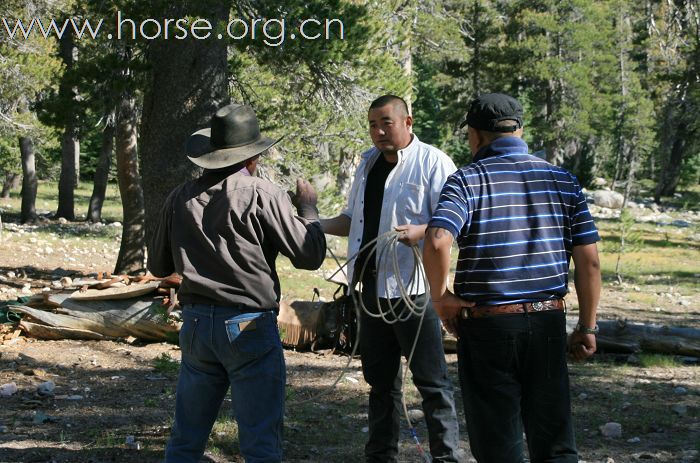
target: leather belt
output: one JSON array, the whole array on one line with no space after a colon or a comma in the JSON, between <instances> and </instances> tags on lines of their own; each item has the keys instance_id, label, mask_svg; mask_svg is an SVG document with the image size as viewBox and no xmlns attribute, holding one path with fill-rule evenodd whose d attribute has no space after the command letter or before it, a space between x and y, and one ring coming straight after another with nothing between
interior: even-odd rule
<instances>
[{"instance_id":1,"label":"leather belt","mask_svg":"<svg viewBox=\"0 0 700 463\"><path fill-rule=\"evenodd\" d=\"M566 305L564 299L556 299L552 300L514 304L492 305L485 305L461 308L460 319L478 318L482 318L495 315L523 313L531 313L556 310L561 310L566 312Z\"/></svg>"}]
</instances>

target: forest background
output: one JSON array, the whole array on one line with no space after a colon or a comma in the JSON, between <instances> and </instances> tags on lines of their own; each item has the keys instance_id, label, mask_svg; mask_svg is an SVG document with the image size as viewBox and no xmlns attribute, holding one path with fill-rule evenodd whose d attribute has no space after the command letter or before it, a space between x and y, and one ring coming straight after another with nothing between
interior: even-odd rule
<instances>
[{"instance_id":1,"label":"forest background","mask_svg":"<svg viewBox=\"0 0 700 463\"><path fill-rule=\"evenodd\" d=\"M460 125L470 99L483 92L507 92L525 104L525 136L533 152L573 171L585 187L599 177L627 197L644 190L658 202L700 181L699 117L700 101L700 11L697 0L632 1L434 0L371 1L337 0L242 1L8 0L0 5L0 172L5 197L21 189L21 223L39 219L35 203L38 184L45 181L57 188L57 208L46 217L100 222L107 183L118 182L124 211L121 248L115 271L135 272L144 268L144 244L167 191L199 172L183 155L184 140L194 131L207 125L214 110L230 101L250 104L257 111L265 133L286 138L263 164L262 174L283 184L298 176L310 178L322 193L322 211L329 215L340 209L360 154L368 145L366 111L370 100L384 93L396 93L411 102L418 138L444 150L461 166L471 158ZM214 29L209 40L163 38L164 19L208 20ZM94 184L88 210L75 210L75 189L81 182ZM311 23L316 40L291 39L296 27L309 17L318 22ZM115 18L129 18L135 26L125 23L118 41ZM99 35L85 28L86 19L94 25L103 18ZM244 25L256 24L257 36L247 33ZM27 34L28 25L40 17L43 29L38 24Z\"/></svg>"},{"instance_id":2,"label":"forest background","mask_svg":"<svg viewBox=\"0 0 700 463\"><path fill-rule=\"evenodd\" d=\"M265 135L285 138L261 163L260 174L290 189L296 177L308 177L320 193L320 213L330 217L342 209L360 154L370 146L366 108L377 95L394 92L411 103L417 137L448 152L458 166L470 162L469 148L459 127L471 99L482 92L507 92L525 105L525 136L533 153L572 170L590 193L591 209L601 233L600 253L604 284L599 319L700 329L700 2L696 0L368 0L153 0L2 0L0 12L0 302L59 290L66 276L80 278L109 270L139 274L144 268L146 243L168 191L199 173L182 150L188 135L207 125L215 109L229 102L248 103L257 111ZM0 323L0 384L16 383L20 392L4 399L0 410L0 461L133 462L158 461L170 432L180 352L173 344L113 341L37 340L20 334L15 321ZM570 365L574 416L581 455L589 462L698 462L700 428L698 356L660 355L639 349L620 354L601 351L589 362ZM288 405L285 427L285 461L360 461L365 438L367 389L357 358L346 368L346 357L286 350ZM286 258L279 258L277 268L286 300L333 299L337 286L324 280L336 267L331 258L317 272L297 271ZM207 449L207 462L240 461L234 421L223 408ZM163 37L165 20L187 19L188 38ZM422 461L406 429L400 442L402 462ZM446 355L455 386L460 422L464 422L454 354ZM614 209L603 205L596 194L614 189L621 199ZM191 28L196 22L213 25L209 39L196 39ZM57 396L37 396L37 386L48 379L56 383ZM345 241L329 237L329 247L343 260ZM608 424L621 423L621 435L609 437L600 430ZM407 386L409 407L420 408L419 394ZM569 319L577 318L575 288L571 287ZM331 391L328 386L343 371L345 378ZM133 20L118 31L117 18ZM425 439L425 427L419 423L418 435ZM673 349L688 348L679 340Z\"/></svg>"}]
</instances>

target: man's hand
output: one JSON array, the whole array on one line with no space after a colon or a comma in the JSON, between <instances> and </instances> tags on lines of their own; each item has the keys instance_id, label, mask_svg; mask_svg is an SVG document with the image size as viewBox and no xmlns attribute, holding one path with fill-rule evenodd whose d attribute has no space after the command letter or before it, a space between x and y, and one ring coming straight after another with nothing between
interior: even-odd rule
<instances>
[{"instance_id":1,"label":"man's hand","mask_svg":"<svg viewBox=\"0 0 700 463\"><path fill-rule=\"evenodd\" d=\"M412 246L416 245L425 238L426 225L418 225L406 224L394 227L394 230L399 233L398 240L402 243L408 246Z\"/></svg>"},{"instance_id":2,"label":"man's hand","mask_svg":"<svg viewBox=\"0 0 700 463\"><path fill-rule=\"evenodd\" d=\"M594 334L590 334L582 333L578 331L574 331L569 337L568 341L569 347L569 352L572 358L579 361L584 360L592 356L596 350L596 339Z\"/></svg>"},{"instance_id":3,"label":"man's hand","mask_svg":"<svg viewBox=\"0 0 700 463\"><path fill-rule=\"evenodd\" d=\"M317 195L312 185L304 179L297 179L296 193L292 195L291 190L289 193L292 203L297 209L307 206L316 206L318 200Z\"/></svg>"},{"instance_id":4,"label":"man's hand","mask_svg":"<svg viewBox=\"0 0 700 463\"><path fill-rule=\"evenodd\" d=\"M299 216L309 220L318 221L318 211L316 207L318 199L317 200L317 195L312 185L307 181L303 179L297 179L296 192L294 194L290 191L287 192L290 197L292 203L296 208Z\"/></svg>"},{"instance_id":5,"label":"man's hand","mask_svg":"<svg viewBox=\"0 0 700 463\"><path fill-rule=\"evenodd\" d=\"M448 290L446 290L439 299L433 299L432 303L435 310L448 332L458 338L458 324L462 308L469 307L473 307L475 303L460 298Z\"/></svg>"}]
</instances>

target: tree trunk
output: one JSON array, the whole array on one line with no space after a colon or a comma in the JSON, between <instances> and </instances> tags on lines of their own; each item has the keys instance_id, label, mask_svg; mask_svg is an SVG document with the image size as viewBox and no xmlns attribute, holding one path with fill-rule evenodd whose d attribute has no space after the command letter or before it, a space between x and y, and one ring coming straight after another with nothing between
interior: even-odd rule
<instances>
[{"instance_id":1,"label":"tree trunk","mask_svg":"<svg viewBox=\"0 0 700 463\"><path fill-rule=\"evenodd\" d=\"M72 129L66 128L63 135L61 145L62 156L61 169L59 180L58 207L56 216L64 218L71 221L75 220L74 203L74 191L76 183L76 166L75 162L76 156L76 152L79 148L77 137L72 133Z\"/></svg>"},{"instance_id":2,"label":"tree trunk","mask_svg":"<svg viewBox=\"0 0 700 463\"><path fill-rule=\"evenodd\" d=\"M105 198L111 162L112 153L114 146L114 135L115 131L114 122L114 112L107 118L107 122L102 134L102 142L97 166L94 177L94 183L93 190L89 204L87 215L87 220L91 222L96 223L101 221L101 212Z\"/></svg>"},{"instance_id":3,"label":"tree trunk","mask_svg":"<svg viewBox=\"0 0 700 463\"><path fill-rule=\"evenodd\" d=\"M16 173L7 172L5 178L3 185L2 191L0 194L0 198L4 199L8 199L10 196L10 191L19 187L20 181L20 175Z\"/></svg>"},{"instance_id":4,"label":"tree trunk","mask_svg":"<svg viewBox=\"0 0 700 463\"><path fill-rule=\"evenodd\" d=\"M481 63L481 53L482 39L480 19L480 0L474 0L473 4L472 15L473 32L472 51L471 67L472 79L472 93L474 97L476 97L481 94L481 83L480 79Z\"/></svg>"},{"instance_id":5,"label":"tree trunk","mask_svg":"<svg viewBox=\"0 0 700 463\"><path fill-rule=\"evenodd\" d=\"M624 166L629 163L630 147L627 142L628 134L626 130L627 108L627 102L628 92L626 70L625 64L626 58L625 45L626 47L626 39L621 39L619 54L619 59L621 98L621 103L619 115L619 121L617 129L617 154L615 171L611 187L613 191L622 177L624 172ZM622 208L626 205L631 180L628 176ZM623 13L621 11L619 21L619 26L623 31L624 25Z\"/></svg>"},{"instance_id":6,"label":"tree trunk","mask_svg":"<svg viewBox=\"0 0 700 463\"><path fill-rule=\"evenodd\" d=\"M20 151L22 160L23 177L21 194L22 198L21 207L21 223L33 222L37 220L37 216L35 207L38 185L38 181L36 173L34 147L32 139L27 136L19 138Z\"/></svg>"},{"instance_id":7,"label":"tree trunk","mask_svg":"<svg viewBox=\"0 0 700 463\"><path fill-rule=\"evenodd\" d=\"M62 158L59 185L57 217L62 217L71 221L75 219L74 204L74 190L78 182L77 175L79 152L79 145L76 115L74 110L75 92L68 80L64 78L60 85L59 92L64 102L70 102L66 108L65 123L61 146ZM59 54L66 67L66 73L70 72L74 64L74 53L75 47L72 29L68 28L59 41Z\"/></svg>"},{"instance_id":8,"label":"tree trunk","mask_svg":"<svg viewBox=\"0 0 700 463\"><path fill-rule=\"evenodd\" d=\"M183 148L188 137L197 130L207 126L216 110L229 102L227 48L225 40L202 40L187 39L154 41L150 44L149 61L151 70L149 87L145 93L143 115L140 137L141 170L144 188L146 223L146 236L148 240L160 215L160 209L170 191L179 184L194 177L200 170L185 157ZM167 17L193 16L207 18L213 25L229 19L230 1L213 0L202 6L199 2L186 8L179 3L168 11Z\"/></svg>"},{"instance_id":9,"label":"tree trunk","mask_svg":"<svg viewBox=\"0 0 700 463\"><path fill-rule=\"evenodd\" d=\"M120 101L117 113L116 132L116 152L118 179L123 211L123 222L122 239L119 254L114 273L135 273L145 269L144 198L138 166L137 141L137 134L138 120L135 97L129 94Z\"/></svg>"},{"instance_id":10,"label":"tree trunk","mask_svg":"<svg viewBox=\"0 0 700 463\"><path fill-rule=\"evenodd\" d=\"M664 163L665 167L662 171L660 180L655 191L655 202L659 203L662 196L673 196L680 180L682 163L686 148L688 134L686 132L686 125L680 110L675 116L680 119L672 142L668 160Z\"/></svg>"},{"instance_id":11,"label":"tree trunk","mask_svg":"<svg viewBox=\"0 0 700 463\"><path fill-rule=\"evenodd\" d=\"M409 114L413 114L412 107L414 97L413 86L413 73L414 75L413 66L412 43L412 34L409 32L404 43L402 45L401 55L399 59L404 75L406 76L409 83L406 94L403 96L407 105ZM408 22L409 30L413 30L414 26L414 22L416 19L415 13L413 13Z\"/></svg>"},{"instance_id":12,"label":"tree trunk","mask_svg":"<svg viewBox=\"0 0 700 463\"><path fill-rule=\"evenodd\" d=\"M75 171L74 182L74 188L78 188L80 183L80 145L79 138L76 136L75 140L74 151L73 150L74 156L74 167Z\"/></svg>"},{"instance_id":13,"label":"tree trunk","mask_svg":"<svg viewBox=\"0 0 700 463\"><path fill-rule=\"evenodd\" d=\"M346 197L350 191L353 179L353 173L358 165L360 157L351 150L348 150L342 147L338 147L339 151L338 158L338 165L339 163L338 173L336 177L336 183L339 193L342 197Z\"/></svg>"}]
</instances>

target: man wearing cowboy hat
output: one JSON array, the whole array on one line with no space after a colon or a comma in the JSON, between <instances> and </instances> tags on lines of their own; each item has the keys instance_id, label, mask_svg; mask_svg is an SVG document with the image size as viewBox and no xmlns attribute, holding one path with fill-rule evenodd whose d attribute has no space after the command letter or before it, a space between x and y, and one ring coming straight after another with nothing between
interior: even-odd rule
<instances>
[{"instance_id":1,"label":"man wearing cowboy hat","mask_svg":"<svg viewBox=\"0 0 700 463\"><path fill-rule=\"evenodd\" d=\"M148 269L156 276L166 276L176 272L184 277L177 297L183 307L183 323L179 337L182 361L177 388L175 419L166 451L166 463L198 462L203 454L207 440L227 390L230 385L234 415L238 424L240 451L246 462L281 462L282 423L284 405L285 365L276 319L281 286L275 268L276 257L282 252L297 268L318 269L325 258L326 241L318 221L317 196L310 183L298 180L296 194L297 216L286 192L268 181L254 176L259 156L279 141L261 135L255 114L250 106L231 104L218 110L211 120L211 127L196 132L187 140L186 151L189 159L204 170L203 176L176 187L166 199L160 220L149 247Z\"/></svg>"}]
</instances>

